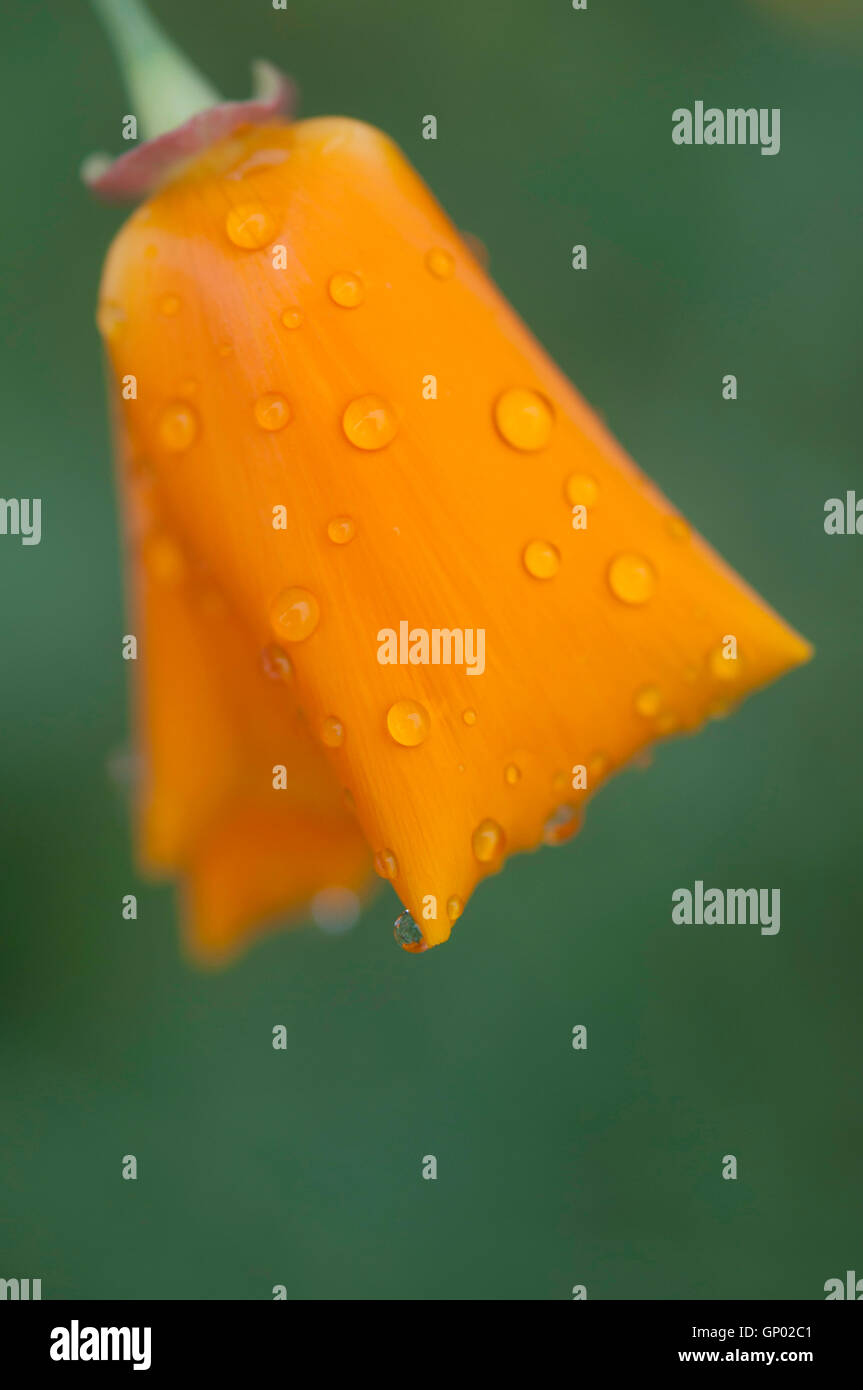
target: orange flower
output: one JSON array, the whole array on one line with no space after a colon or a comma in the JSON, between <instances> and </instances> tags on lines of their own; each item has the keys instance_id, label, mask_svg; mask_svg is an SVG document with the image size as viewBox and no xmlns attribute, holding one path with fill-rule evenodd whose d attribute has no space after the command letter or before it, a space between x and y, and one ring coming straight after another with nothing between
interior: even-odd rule
<instances>
[{"instance_id":1,"label":"orange flower","mask_svg":"<svg viewBox=\"0 0 863 1390\"><path fill-rule=\"evenodd\" d=\"M145 859L190 878L196 941L221 950L261 915L300 904L321 885L361 885L366 857L345 793L382 875L408 911L396 933L410 950L445 941L478 882L513 852L568 839L578 827L586 798L653 740L688 730L810 656L810 649L694 533L636 467L506 304L424 185L387 136L346 118L247 126L220 139L164 184L118 233L104 271L99 314L113 369L126 505L136 514L131 558L141 643L139 721L151 774L141 819ZM272 664L293 670L286 682L268 681L256 670L257 652L270 648ZM287 765L289 786L274 788L273 765Z\"/></svg>"}]
</instances>

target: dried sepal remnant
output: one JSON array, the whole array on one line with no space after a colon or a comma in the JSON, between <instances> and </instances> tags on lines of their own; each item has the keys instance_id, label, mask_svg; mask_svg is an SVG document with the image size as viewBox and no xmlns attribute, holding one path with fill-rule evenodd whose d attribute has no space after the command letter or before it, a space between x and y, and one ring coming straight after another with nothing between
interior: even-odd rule
<instances>
[{"instance_id":1,"label":"dried sepal remnant","mask_svg":"<svg viewBox=\"0 0 863 1390\"><path fill-rule=\"evenodd\" d=\"M322 119L238 131L209 149L132 216L111 248L103 280L100 315L116 380L135 374L138 399L117 404L129 456L146 460L152 528L168 529L184 559L185 613L213 664L195 683L167 654L140 691L144 723L157 721L164 748L148 811L151 823L185 827L185 848L162 862L197 879L196 930L205 937L220 903L233 905L220 934L237 936L255 915L330 883L354 884L362 871L358 825L378 876L390 881L406 913L396 937L414 950L445 941L479 881L519 850L569 839L580 825L584 803L607 776L661 737L696 728L711 715L808 658L811 649L716 556L641 473L513 313L413 170L385 135L350 120ZM379 661L381 632L399 632L406 617L416 632L483 633L483 670L441 660ZM265 717L246 683L259 651L291 675L269 685ZM231 614L232 640L191 610L208 586ZM298 769L290 813L270 786L268 764L292 762ZM227 744L233 773L256 804L234 828L232 779L219 772ZM245 743L264 729L267 743L257 763ZM190 747L210 770L197 781L189 771ZM130 507L138 485L130 464L122 480ZM221 710L195 725L198 703ZM133 543L133 569L142 567L142 541ZM158 646L156 610L151 607L150 638ZM268 884L265 906L249 887Z\"/></svg>"}]
</instances>

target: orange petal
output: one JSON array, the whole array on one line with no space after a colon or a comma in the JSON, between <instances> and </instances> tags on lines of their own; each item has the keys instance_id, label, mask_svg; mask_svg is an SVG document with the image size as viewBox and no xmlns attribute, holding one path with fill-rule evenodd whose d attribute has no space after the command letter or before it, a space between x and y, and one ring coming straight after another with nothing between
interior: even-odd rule
<instances>
[{"instance_id":1,"label":"orange petal","mask_svg":"<svg viewBox=\"0 0 863 1390\"><path fill-rule=\"evenodd\" d=\"M479 879L500 867L509 852L568 839L578 827L585 800L607 776L658 738L689 729L808 657L811 649L698 538L636 467L503 300L414 172L387 138L353 121L325 119L249 131L215 147L132 218L113 245L103 281L101 315L116 376L137 375L138 399L121 404L132 448L151 461L161 496L187 554L215 578L254 646L279 640L290 647L298 701L312 730L340 726L339 742L327 754L350 790L377 864L431 945L446 939ZM403 623L433 646L435 632L484 635L484 662L457 664L458 648L438 639L439 664L382 663L386 632L404 633Z\"/></svg>"}]
</instances>

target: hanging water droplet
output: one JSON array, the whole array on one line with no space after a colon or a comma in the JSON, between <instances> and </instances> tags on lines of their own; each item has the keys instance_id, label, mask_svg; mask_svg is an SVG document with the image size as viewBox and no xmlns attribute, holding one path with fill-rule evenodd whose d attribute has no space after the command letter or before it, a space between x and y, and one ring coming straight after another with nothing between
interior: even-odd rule
<instances>
[{"instance_id":1,"label":"hanging water droplet","mask_svg":"<svg viewBox=\"0 0 863 1390\"><path fill-rule=\"evenodd\" d=\"M271 625L276 636L290 642L298 642L307 639L317 626L320 615L320 608L316 597L309 591L300 587L291 587L282 591L272 603L270 613Z\"/></svg>"},{"instance_id":2,"label":"hanging water droplet","mask_svg":"<svg viewBox=\"0 0 863 1390\"><path fill-rule=\"evenodd\" d=\"M545 580L555 576L560 568L560 554L554 545L547 541L541 540L535 540L530 542L525 546L522 557L525 568L534 578Z\"/></svg>"},{"instance_id":3,"label":"hanging water droplet","mask_svg":"<svg viewBox=\"0 0 863 1390\"><path fill-rule=\"evenodd\" d=\"M428 736L431 721L428 711L420 702L410 699L404 699L395 702L387 712L386 720L389 733L395 742L405 747L415 747L422 743Z\"/></svg>"},{"instance_id":4,"label":"hanging water droplet","mask_svg":"<svg viewBox=\"0 0 863 1390\"><path fill-rule=\"evenodd\" d=\"M556 809L544 824L542 837L545 844L550 845L558 845L572 838L578 830L580 823L580 815L576 807L566 804Z\"/></svg>"},{"instance_id":5,"label":"hanging water droplet","mask_svg":"<svg viewBox=\"0 0 863 1390\"><path fill-rule=\"evenodd\" d=\"M259 398L254 404L254 413L256 421L262 429L272 432L280 430L285 427L291 418L291 409L287 400L277 393L267 393Z\"/></svg>"},{"instance_id":6,"label":"hanging water droplet","mask_svg":"<svg viewBox=\"0 0 863 1390\"><path fill-rule=\"evenodd\" d=\"M608 582L613 593L619 600L628 604L637 605L647 602L652 596L655 588L656 577L652 567L647 559L637 554L625 553L618 556L611 562L608 572Z\"/></svg>"},{"instance_id":7,"label":"hanging water droplet","mask_svg":"<svg viewBox=\"0 0 863 1390\"><path fill-rule=\"evenodd\" d=\"M363 281L358 274L351 272L337 272L329 280L328 289L330 296L335 303L341 307L350 308L356 307L361 304L365 296Z\"/></svg>"},{"instance_id":8,"label":"hanging water droplet","mask_svg":"<svg viewBox=\"0 0 863 1390\"><path fill-rule=\"evenodd\" d=\"M504 832L500 825L490 817L480 822L472 833L472 849L477 860L482 863L489 863L501 855L505 847L506 840Z\"/></svg>"},{"instance_id":9,"label":"hanging water droplet","mask_svg":"<svg viewBox=\"0 0 863 1390\"><path fill-rule=\"evenodd\" d=\"M513 447L523 451L535 451L545 446L550 438L553 425L553 414L550 404L537 392L523 388L514 388L503 393L495 403L494 414L497 426L504 439Z\"/></svg>"},{"instance_id":10,"label":"hanging water droplet","mask_svg":"<svg viewBox=\"0 0 863 1390\"><path fill-rule=\"evenodd\" d=\"M386 848L377 852L374 856L373 864L376 873L383 879L391 881L398 876L399 868L396 856L392 850Z\"/></svg>"},{"instance_id":11,"label":"hanging water droplet","mask_svg":"<svg viewBox=\"0 0 863 1390\"><path fill-rule=\"evenodd\" d=\"M350 442L362 450L376 450L384 447L392 441L398 431L398 422L392 406L381 396L370 394L354 399L347 407L343 416L343 429Z\"/></svg>"},{"instance_id":12,"label":"hanging water droplet","mask_svg":"<svg viewBox=\"0 0 863 1390\"><path fill-rule=\"evenodd\" d=\"M454 257L445 248L434 247L427 252L425 259L426 266L432 275L439 279L448 279L452 277L455 267Z\"/></svg>"},{"instance_id":13,"label":"hanging water droplet","mask_svg":"<svg viewBox=\"0 0 863 1390\"><path fill-rule=\"evenodd\" d=\"M161 444L168 451L174 453L182 452L189 448L196 438L198 431L197 417L192 407L185 402L179 401L170 404L164 409L159 420L158 433Z\"/></svg>"},{"instance_id":14,"label":"hanging water droplet","mask_svg":"<svg viewBox=\"0 0 863 1390\"><path fill-rule=\"evenodd\" d=\"M405 949L412 952L418 952L424 950L426 946L421 932L409 911L404 910L395 921L394 928L394 936L396 941Z\"/></svg>"},{"instance_id":15,"label":"hanging water droplet","mask_svg":"<svg viewBox=\"0 0 863 1390\"><path fill-rule=\"evenodd\" d=\"M352 518L345 516L334 518L327 524L327 535L331 542L338 545L345 545L353 539L355 534L355 524Z\"/></svg>"},{"instance_id":16,"label":"hanging water droplet","mask_svg":"<svg viewBox=\"0 0 863 1390\"><path fill-rule=\"evenodd\" d=\"M232 208L227 215L225 225L227 234L232 243L242 249L254 250L263 247L271 240L275 232L275 222L268 210L261 203L245 203Z\"/></svg>"}]
</instances>

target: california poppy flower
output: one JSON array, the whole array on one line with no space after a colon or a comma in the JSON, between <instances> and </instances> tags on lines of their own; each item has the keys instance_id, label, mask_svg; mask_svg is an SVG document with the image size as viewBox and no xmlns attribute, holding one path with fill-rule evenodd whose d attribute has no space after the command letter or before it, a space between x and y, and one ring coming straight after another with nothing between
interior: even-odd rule
<instances>
[{"instance_id":1,"label":"california poppy flower","mask_svg":"<svg viewBox=\"0 0 863 1390\"><path fill-rule=\"evenodd\" d=\"M404 906L396 935L412 951L446 941L478 882L514 852L571 838L589 795L654 740L691 730L808 657L811 648L726 566L641 473L515 315L416 173L385 134L348 118L288 121L269 109L210 118L216 135L167 136L137 164L157 185L115 238L104 269L98 313L110 360L139 637L138 722L147 768L140 832L145 861L191 882L193 938L206 949L224 950L259 918L303 905L318 886L361 886L370 859ZM103 192L124 188L120 167L99 176Z\"/></svg>"}]
</instances>

